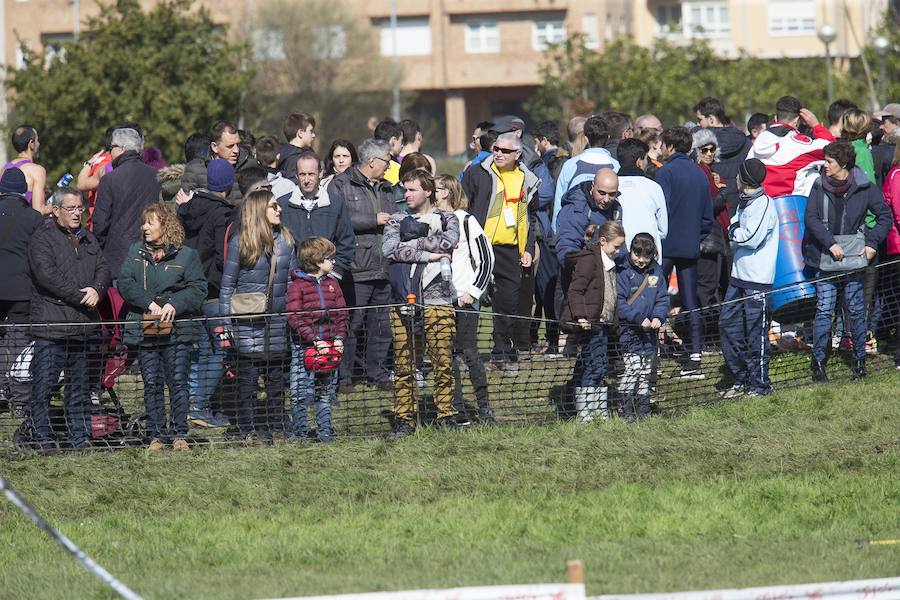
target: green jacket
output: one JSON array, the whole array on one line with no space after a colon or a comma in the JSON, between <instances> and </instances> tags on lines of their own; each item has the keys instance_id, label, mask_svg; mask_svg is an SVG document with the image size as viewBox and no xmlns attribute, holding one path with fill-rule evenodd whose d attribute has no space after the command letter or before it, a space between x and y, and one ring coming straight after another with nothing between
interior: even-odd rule
<instances>
[{"instance_id":1,"label":"green jacket","mask_svg":"<svg viewBox=\"0 0 900 600\"><path fill-rule=\"evenodd\" d=\"M130 247L118 276L118 290L129 305L125 327L124 342L130 346L141 345L144 341L142 315L149 311L150 304L154 302L161 307L168 303L176 310L176 320L194 317L200 315L200 308L207 295L207 286L202 263L196 251L188 246L166 248L164 256L157 264L143 242L139 241ZM195 341L203 330L201 321L176 322L173 333L168 336L153 337L153 343L189 343Z\"/></svg>"}]
</instances>

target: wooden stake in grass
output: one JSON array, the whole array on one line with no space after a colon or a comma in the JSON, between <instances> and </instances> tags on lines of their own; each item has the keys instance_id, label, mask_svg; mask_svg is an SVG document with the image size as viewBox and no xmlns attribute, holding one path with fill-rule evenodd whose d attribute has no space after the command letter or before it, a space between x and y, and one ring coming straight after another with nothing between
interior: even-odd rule
<instances>
[{"instance_id":1,"label":"wooden stake in grass","mask_svg":"<svg viewBox=\"0 0 900 600\"><path fill-rule=\"evenodd\" d=\"M567 562L568 583L578 583L583 584L585 583L584 574L584 566L582 560L572 560Z\"/></svg>"}]
</instances>

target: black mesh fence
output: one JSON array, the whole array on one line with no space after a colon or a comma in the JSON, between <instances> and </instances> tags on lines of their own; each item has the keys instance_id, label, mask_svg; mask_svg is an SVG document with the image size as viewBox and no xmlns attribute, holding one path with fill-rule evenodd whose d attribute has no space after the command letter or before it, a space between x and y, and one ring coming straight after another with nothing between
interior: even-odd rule
<instances>
[{"instance_id":1,"label":"black mesh fence","mask_svg":"<svg viewBox=\"0 0 900 600\"><path fill-rule=\"evenodd\" d=\"M6 449L120 448L133 446L218 443L324 443L347 436L382 436L407 427L442 426L460 428L509 424L541 424L563 419L588 421L670 414L689 406L742 398L814 383L854 378L897 368L900 363L900 260L863 270L800 281L764 294L750 294L692 313L678 311L678 295L673 293L669 317L658 330L620 322L580 331L575 325L514 316L502 329L509 339L496 335L491 309L458 311L446 306L405 305L348 309L352 326L342 358L327 344L300 345L285 315L180 320L173 329L150 323L140 344L125 346L121 333L127 323L67 324L5 324L0 327L0 446ZM694 314L701 317L700 363L691 362ZM638 328L648 344L638 347L621 343L627 327ZM248 335L270 352L240 352Z\"/></svg>"}]
</instances>

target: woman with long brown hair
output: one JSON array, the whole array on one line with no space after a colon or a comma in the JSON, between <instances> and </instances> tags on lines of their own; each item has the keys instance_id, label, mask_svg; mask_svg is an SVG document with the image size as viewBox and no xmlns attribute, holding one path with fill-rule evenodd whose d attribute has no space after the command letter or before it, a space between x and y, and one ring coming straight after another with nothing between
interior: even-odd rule
<instances>
[{"instance_id":1,"label":"woman with long brown hair","mask_svg":"<svg viewBox=\"0 0 900 600\"><path fill-rule=\"evenodd\" d=\"M199 331L198 322L174 320L197 316L207 293L207 284L201 260L195 250L184 245L185 233L175 213L161 203L153 203L143 210L142 240L132 245L124 261L118 277L118 290L129 306L123 341L131 348L137 348L142 379L147 416L147 434L150 450L161 450L170 439L174 450L187 450L189 387L190 351ZM171 429L165 428L167 424L164 390L167 385L169 392Z\"/></svg>"},{"instance_id":2,"label":"woman with long brown hair","mask_svg":"<svg viewBox=\"0 0 900 600\"><path fill-rule=\"evenodd\" d=\"M286 371L290 363L290 350L285 313L285 300L290 273L296 266L295 244L288 228L281 226L281 210L271 191L261 190L246 195L241 211L240 228L229 241L220 290L220 313L230 323L238 357L239 397L237 424L240 437L251 441L255 436L270 440L274 432L283 432L285 427L284 395ZM266 399L254 416L258 398L258 379L261 374L265 380Z\"/></svg>"}]
</instances>

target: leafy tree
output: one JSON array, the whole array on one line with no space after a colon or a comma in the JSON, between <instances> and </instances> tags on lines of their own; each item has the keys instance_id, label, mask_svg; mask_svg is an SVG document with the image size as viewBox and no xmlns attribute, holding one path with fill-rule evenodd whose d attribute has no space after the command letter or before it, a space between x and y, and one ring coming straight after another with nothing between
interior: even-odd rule
<instances>
[{"instance_id":1,"label":"leafy tree","mask_svg":"<svg viewBox=\"0 0 900 600\"><path fill-rule=\"evenodd\" d=\"M727 59L717 56L706 40L695 39L686 45L676 45L666 40L659 40L650 48L637 45L630 39L617 40L598 52L586 48L580 36L574 36L548 52L545 63L541 69L543 84L525 106L535 119L563 120L572 116L607 109L620 110L636 116L643 113L654 113L669 125L696 118L692 108L701 97L711 95L721 98L735 121L740 124L746 114L754 112L773 112L776 99L785 94L793 94L822 116L827 106L825 95L825 63L823 58L791 59L761 59L742 54L737 58ZM835 72L835 95L863 100L865 88L859 60L851 60Z\"/></svg>"},{"instance_id":2,"label":"leafy tree","mask_svg":"<svg viewBox=\"0 0 900 600\"><path fill-rule=\"evenodd\" d=\"M27 55L25 69L10 70L7 83L13 94L15 121L32 123L40 133L43 161L54 177L67 170L77 174L79 165L97 151L105 128L115 124L137 122L144 128L147 145L161 148L165 157L173 162L182 160L182 142L193 131L204 131L217 119L237 117L241 95L251 75L240 68L246 48L228 42L225 29L212 21L205 10L193 11L191 0L162 0L149 12L142 11L138 0L117 0L116 4L103 6L99 15L86 21L86 31L78 41L66 43L64 55L50 59L42 52Z\"/></svg>"},{"instance_id":3,"label":"leafy tree","mask_svg":"<svg viewBox=\"0 0 900 600\"><path fill-rule=\"evenodd\" d=\"M291 111L306 112L316 117L321 150L325 151L331 140L340 137L355 141L367 136L367 118L372 115L385 115L390 108L392 83L402 74L394 71L389 60L381 56L371 26L339 0L310 0L300 3L289 0L275 0L261 5L255 24L254 55L258 68L257 75L248 98L248 115L250 124L255 131L272 133L281 138L281 121Z\"/></svg>"}]
</instances>

